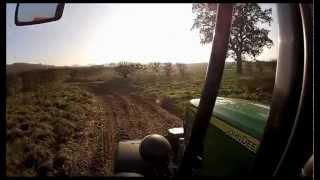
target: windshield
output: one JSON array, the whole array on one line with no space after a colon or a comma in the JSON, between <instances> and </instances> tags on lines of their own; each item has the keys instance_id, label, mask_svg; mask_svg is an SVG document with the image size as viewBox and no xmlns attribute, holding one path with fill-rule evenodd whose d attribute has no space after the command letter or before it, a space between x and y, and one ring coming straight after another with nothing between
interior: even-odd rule
<instances>
[{"instance_id":1,"label":"windshield","mask_svg":"<svg viewBox=\"0 0 320 180\"><path fill-rule=\"evenodd\" d=\"M17 26L13 23L16 4L10 3L6 5L6 19L6 90L7 176L36 176L41 175L56 176L60 175L77 176L112 176L114 155L118 141L124 140L140 139L149 134L166 134L169 128L182 127L185 111L191 99L200 98L210 56L216 12L204 4L66 4L61 19L50 23L27 26ZM249 37L256 38L255 42L243 41L244 46L247 42L246 50L236 51L234 47L240 46L239 41L232 42L226 61L226 66L229 74L225 72L223 88L220 89L220 96L251 100L256 103L270 105L275 73L275 62L278 53L277 40L277 20L270 17L276 5L270 4L255 4L260 15L267 9L272 9L266 11L262 20L252 20L256 33ZM265 65L266 79L250 77L252 70L256 76ZM239 72L236 63L243 60L244 73ZM266 88L254 85L269 82ZM229 37L236 38L236 31ZM237 24L237 17L232 23ZM249 7L246 12L251 12ZM206 12L204 17L201 12Z\"/></svg>"}]
</instances>

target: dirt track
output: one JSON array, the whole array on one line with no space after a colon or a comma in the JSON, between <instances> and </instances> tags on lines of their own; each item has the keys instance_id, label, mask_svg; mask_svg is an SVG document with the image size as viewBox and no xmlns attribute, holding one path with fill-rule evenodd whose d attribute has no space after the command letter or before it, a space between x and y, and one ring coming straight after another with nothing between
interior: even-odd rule
<instances>
[{"instance_id":1,"label":"dirt track","mask_svg":"<svg viewBox=\"0 0 320 180\"><path fill-rule=\"evenodd\" d=\"M149 134L155 133L164 135L167 133L167 129L170 128L182 126L182 120L162 108L151 99L136 95L131 94L132 89L128 88L115 88L110 84L102 82L97 82L93 83L80 83L80 85L98 97L98 99L103 106L105 111L105 116L103 121L98 125L103 127L103 132L102 136L104 140L103 140L106 163L106 175L110 175L112 171L113 158L117 142L121 140L132 139L139 139Z\"/></svg>"}]
</instances>

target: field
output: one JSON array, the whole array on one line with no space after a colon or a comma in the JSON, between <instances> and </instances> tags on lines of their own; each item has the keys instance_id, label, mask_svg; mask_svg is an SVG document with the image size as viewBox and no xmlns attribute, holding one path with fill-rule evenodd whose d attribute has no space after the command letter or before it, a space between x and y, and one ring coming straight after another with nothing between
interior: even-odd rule
<instances>
[{"instance_id":1,"label":"field","mask_svg":"<svg viewBox=\"0 0 320 180\"><path fill-rule=\"evenodd\" d=\"M204 83L207 64L201 64L187 64L185 73L181 74L175 67L169 75L162 71L156 73L151 69L146 69L130 74L129 78L124 78L116 72L114 67L95 66L91 67L54 67L18 72L7 74L6 115L6 123L7 133L6 150L7 176L39 176L43 175L50 176L101 176L112 175L113 157L118 140L142 138L151 133L165 134L168 128L178 127L182 125L185 107L190 99L200 97L202 87ZM219 96L247 99L265 104L270 104L274 78L275 63L244 63L242 76L235 72L235 64L227 64L220 89Z\"/></svg>"}]
</instances>

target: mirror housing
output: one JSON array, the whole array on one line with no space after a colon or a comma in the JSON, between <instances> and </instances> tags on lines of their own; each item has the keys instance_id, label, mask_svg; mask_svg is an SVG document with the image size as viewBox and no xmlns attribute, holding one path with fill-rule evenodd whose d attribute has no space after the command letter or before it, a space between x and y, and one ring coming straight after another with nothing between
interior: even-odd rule
<instances>
[{"instance_id":1,"label":"mirror housing","mask_svg":"<svg viewBox=\"0 0 320 180\"><path fill-rule=\"evenodd\" d=\"M55 21L59 20L62 16L64 7L64 3L18 3L16 7L15 14L15 22L16 26L21 26L39 24ZM26 20L23 21L24 17ZM20 14L22 13L27 13L25 14ZM35 11L39 10L39 12ZM34 12L33 10L34 7Z\"/></svg>"}]
</instances>

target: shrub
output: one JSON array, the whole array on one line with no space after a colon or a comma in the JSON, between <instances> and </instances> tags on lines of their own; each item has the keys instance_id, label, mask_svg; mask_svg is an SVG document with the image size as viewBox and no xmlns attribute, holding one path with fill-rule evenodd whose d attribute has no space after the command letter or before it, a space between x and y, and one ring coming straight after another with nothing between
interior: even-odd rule
<instances>
[{"instance_id":1,"label":"shrub","mask_svg":"<svg viewBox=\"0 0 320 180\"><path fill-rule=\"evenodd\" d=\"M138 71L144 70L144 66L138 63L121 62L113 69L123 78L126 79L129 75L134 73Z\"/></svg>"},{"instance_id":2,"label":"shrub","mask_svg":"<svg viewBox=\"0 0 320 180\"><path fill-rule=\"evenodd\" d=\"M157 74L157 76L160 72L160 63L158 62L152 62L154 63L149 63L149 67L153 73Z\"/></svg>"}]
</instances>

